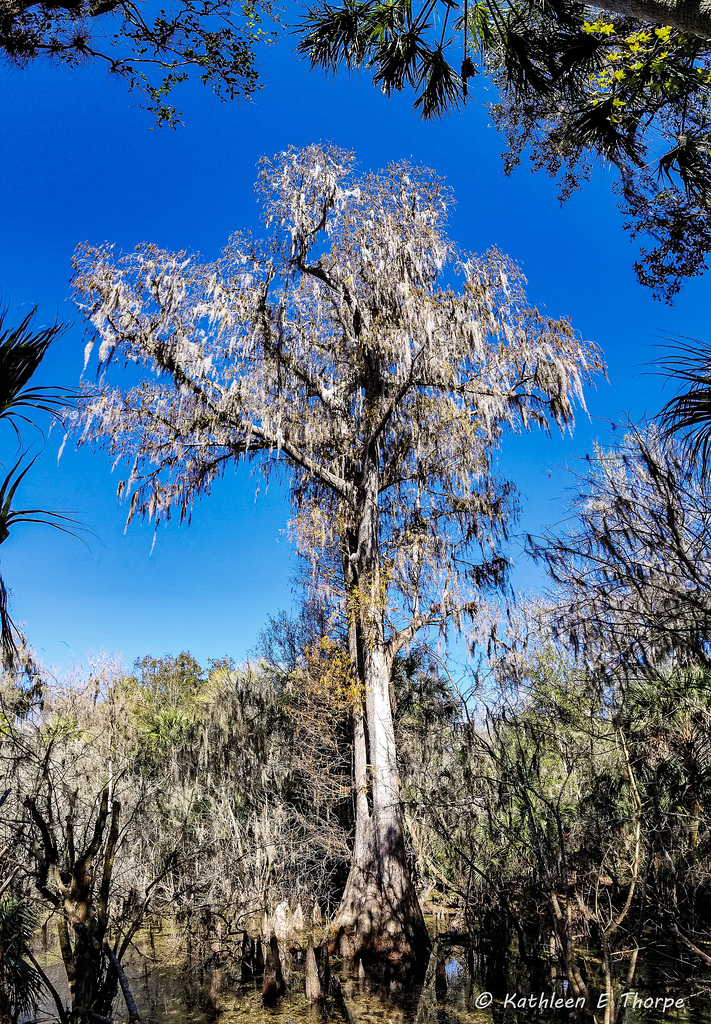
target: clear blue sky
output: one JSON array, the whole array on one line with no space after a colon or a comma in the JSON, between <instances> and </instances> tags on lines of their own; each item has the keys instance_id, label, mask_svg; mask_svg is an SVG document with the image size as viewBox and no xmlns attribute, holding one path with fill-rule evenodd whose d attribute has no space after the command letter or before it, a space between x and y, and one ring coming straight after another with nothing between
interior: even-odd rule
<instances>
[{"instance_id":1,"label":"clear blue sky","mask_svg":"<svg viewBox=\"0 0 711 1024\"><path fill-rule=\"evenodd\" d=\"M23 72L0 71L0 205L0 288L12 322L35 304L43 321L71 320L74 326L47 357L38 383L78 384L83 362L84 330L68 298L72 251L82 239L130 250L142 240L215 257L234 229L259 229L253 186L258 158L297 145L324 140L354 150L363 170L404 158L431 166L453 186L458 204L450 222L450 235L464 248L480 252L494 243L524 266L531 299L555 315L568 314L576 327L605 351L611 381L588 394L590 421L581 413L573 439L513 438L505 447L501 465L523 490L523 527L534 531L563 517L561 498L570 483L562 469L608 432L604 420L655 412L661 404L659 380L645 371L665 333L701 337L706 328L707 280L691 282L672 308L654 302L631 272L635 249L623 231L605 168L563 208L557 203L555 183L523 167L508 180L501 172L502 139L490 128L483 103L435 124L418 122L406 96L382 97L367 78L326 80L292 57L292 36L260 54L265 87L251 104L223 104L199 84L175 94L186 124L177 130L152 131L150 116L136 107L121 83L107 80L103 70L54 68L41 63ZM161 527L152 555L153 527L133 524L124 536L125 509L115 502L117 476L104 454L66 449L58 465L59 435L55 433L17 496L19 507L41 506L73 512L89 530L87 546L38 525L17 529L0 551L12 611L47 664L61 667L83 662L89 651L122 652L128 666L136 656L189 650L200 660L228 654L241 661L270 613L291 605L292 553L286 530L290 510L283 494L243 471L230 475L196 508L191 527ZM7 465L16 450L11 435L2 433L0 457ZM535 583L536 575L522 569L520 583Z\"/></svg>"}]
</instances>

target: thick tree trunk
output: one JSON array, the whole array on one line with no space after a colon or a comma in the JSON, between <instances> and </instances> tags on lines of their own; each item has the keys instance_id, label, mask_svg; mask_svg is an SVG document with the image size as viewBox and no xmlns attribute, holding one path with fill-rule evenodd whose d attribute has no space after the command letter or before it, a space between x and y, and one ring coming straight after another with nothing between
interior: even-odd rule
<instances>
[{"instance_id":1,"label":"thick tree trunk","mask_svg":"<svg viewBox=\"0 0 711 1024\"><path fill-rule=\"evenodd\" d=\"M356 793L356 832L351 868L335 924L338 932L352 935L355 958L385 956L409 961L420 958L429 948L429 940L407 861L397 771L394 723L390 699L390 664L385 652L382 591L379 568L377 526L377 486L367 488L357 537L351 537L344 555L344 573L349 606L349 643L352 663L365 688L365 721L361 708L354 713L354 778Z\"/></svg>"},{"instance_id":2,"label":"thick tree trunk","mask_svg":"<svg viewBox=\"0 0 711 1024\"><path fill-rule=\"evenodd\" d=\"M614 0L614 2L604 5L605 10L636 18L647 23L671 26L685 33L711 39L711 0Z\"/></svg>"}]
</instances>

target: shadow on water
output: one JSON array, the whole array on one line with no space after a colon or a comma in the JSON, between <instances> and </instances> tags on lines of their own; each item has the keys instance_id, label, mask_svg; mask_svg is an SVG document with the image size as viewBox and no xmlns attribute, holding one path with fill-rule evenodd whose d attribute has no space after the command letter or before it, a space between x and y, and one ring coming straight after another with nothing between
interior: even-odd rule
<instances>
[{"instance_id":1,"label":"shadow on water","mask_svg":"<svg viewBox=\"0 0 711 1024\"><path fill-rule=\"evenodd\" d=\"M543 960L534 971L509 949L473 949L458 937L437 936L429 962L418 974L399 976L386 967L378 972L349 968L332 959L324 977L322 952L319 958L322 998L316 1003L306 997L307 946L281 952L286 994L265 1006L262 977L242 978L241 962L221 964L220 1011L210 1010L212 976L188 970L171 961L155 962L148 947L143 956L136 952L126 966L143 1024L370 1024L538 1024L542 1022L605 1023L604 1006L599 1005L605 988L596 973L600 966L593 953L585 956L592 1006L576 1007L567 984L551 960ZM676 969L652 950L640 958L636 979L626 998L618 988L616 1012L607 1024L711 1024L711 979ZM124 1006L117 1000L114 1008L117 1024L126 1020ZM39 1014L37 1021L50 1019Z\"/></svg>"},{"instance_id":2,"label":"shadow on water","mask_svg":"<svg viewBox=\"0 0 711 1024\"><path fill-rule=\"evenodd\" d=\"M262 979L241 980L239 967L226 968L218 1014L209 1012L209 981L168 965L132 964L134 992L145 1024L297 1024L532 1024L544 1021L605 1022L603 987L594 975L598 965L592 953L588 959L591 1006L577 1007L566 982L551 964L534 972L510 952L473 952L471 948L439 937L425 971L400 978L387 968L380 971L350 970L333 961L321 1001L311 1003L306 996L306 949L282 954L286 987L285 995L270 1006L264 1005ZM711 1024L711 988L700 978L670 980L669 966L648 955L626 997L619 989L613 1024L656 1024L679 1021L689 1024ZM117 1020L121 1020L121 1007L117 1006Z\"/></svg>"}]
</instances>

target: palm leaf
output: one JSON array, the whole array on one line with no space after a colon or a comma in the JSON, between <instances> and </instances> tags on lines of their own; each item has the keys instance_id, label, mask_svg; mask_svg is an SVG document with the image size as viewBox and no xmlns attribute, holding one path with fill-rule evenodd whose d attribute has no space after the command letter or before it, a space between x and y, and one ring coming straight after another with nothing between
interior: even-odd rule
<instances>
[{"instance_id":1,"label":"palm leaf","mask_svg":"<svg viewBox=\"0 0 711 1024\"><path fill-rule=\"evenodd\" d=\"M21 410L30 409L46 412L55 417L62 407L70 404L73 392L63 387L27 387L28 382L39 366L51 342L62 334L67 325L60 324L34 331L33 322L36 312L36 307L28 313L16 328L4 329L6 311L0 311L0 418L9 420L19 438L18 420L31 423L31 419Z\"/></svg>"},{"instance_id":2,"label":"palm leaf","mask_svg":"<svg viewBox=\"0 0 711 1024\"><path fill-rule=\"evenodd\" d=\"M539 41L534 34L520 30L512 24L507 26L503 39L503 60L508 81L517 96L521 97L529 95L546 96L551 90L552 76L544 58Z\"/></svg>"},{"instance_id":3,"label":"palm leaf","mask_svg":"<svg viewBox=\"0 0 711 1024\"><path fill-rule=\"evenodd\" d=\"M660 363L669 380L676 381L680 386L680 392L667 402L659 414L658 421L664 436L680 435L685 446L688 457L693 461L700 459L703 473L707 471L711 454L711 346L690 338L692 344L670 346L671 353Z\"/></svg>"},{"instance_id":4,"label":"palm leaf","mask_svg":"<svg viewBox=\"0 0 711 1024\"><path fill-rule=\"evenodd\" d=\"M77 521L65 513L34 508L30 509L16 510L12 509L12 503L16 490L24 477L34 464L39 454L35 455L23 468L22 464L25 457L24 452L0 485L0 545L8 538L11 527L21 522L31 522L44 524L74 535L74 531L63 524L71 523L73 527L78 527Z\"/></svg>"},{"instance_id":5,"label":"palm leaf","mask_svg":"<svg viewBox=\"0 0 711 1024\"><path fill-rule=\"evenodd\" d=\"M334 72L342 62L349 69L360 66L364 60L370 41L366 24L366 16L370 5L366 3L351 3L340 8L322 5L308 9L298 30L303 34L296 51L308 59L313 70L317 65Z\"/></svg>"},{"instance_id":6,"label":"palm leaf","mask_svg":"<svg viewBox=\"0 0 711 1024\"><path fill-rule=\"evenodd\" d=\"M49 346L64 330L65 326L60 324L34 331L33 325L36 309L32 309L16 328L3 329L6 312L0 310L0 419L8 420L20 440L18 421L36 425L30 415L30 411L47 413L55 417L68 405L73 393L62 387L29 387L30 379L38 368ZM24 450L0 484L0 545L8 539L12 528L21 523L41 523L74 535L78 524L68 514L36 508L14 509L13 504L19 486L36 461L38 454L31 458ZM15 637L20 635L8 612L6 586L0 576L0 661L7 670L15 669L17 662L17 646Z\"/></svg>"},{"instance_id":7,"label":"palm leaf","mask_svg":"<svg viewBox=\"0 0 711 1024\"><path fill-rule=\"evenodd\" d=\"M698 135L688 132L680 137L674 147L658 159L658 177L661 182L665 179L674 187L673 173L677 174L684 186L686 192L694 201L702 202L711 190L711 175L708 156L711 134L707 131Z\"/></svg>"},{"instance_id":8,"label":"palm leaf","mask_svg":"<svg viewBox=\"0 0 711 1024\"><path fill-rule=\"evenodd\" d=\"M623 125L617 121L618 108L614 106L614 97L610 96L598 101L596 105L583 107L575 119L560 132L550 135L574 147L595 151L614 164L619 166L626 158L637 164L642 164L635 132L635 122L628 118Z\"/></svg>"},{"instance_id":9,"label":"palm leaf","mask_svg":"<svg viewBox=\"0 0 711 1024\"><path fill-rule=\"evenodd\" d=\"M455 109L463 99L462 79L446 60L443 47L439 46L433 50L425 52L421 57L417 82L418 87L423 87L414 105L420 109L423 118L428 119L441 116L449 109Z\"/></svg>"},{"instance_id":10,"label":"palm leaf","mask_svg":"<svg viewBox=\"0 0 711 1024\"><path fill-rule=\"evenodd\" d=\"M468 7L468 20L466 24L468 44L482 56L498 37L496 26L490 7L487 3L481 1L474 3ZM461 23L457 23L455 27L464 28L463 17Z\"/></svg>"},{"instance_id":11,"label":"palm leaf","mask_svg":"<svg viewBox=\"0 0 711 1024\"><path fill-rule=\"evenodd\" d=\"M420 45L420 35L417 30L411 29L386 40L383 44L379 46L373 62L377 63L378 69L374 77L374 82L381 85L382 90L388 95L393 91L399 91L404 87L405 83L414 81L414 68L417 62L422 60L426 52Z\"/></svg>"},{"instance_id":12,"label":"palm leaf","mask_svg":"<svg viewBox=\"0 0 711 1024\"><path fill-rule=\"evenodd\" d=\"M1 483L0 488L0 544L7 540L11 529L19 523L38 523L49 526L74 536L78 536L76 531L82 529L76 520L67 514L38 508L20 509L12 509L12 503L17 489L25 476L33 466L39 453L23 466L26 456L24 452ZM15 637L20 635L9 614L7 607L7 591L0 575L0 647L2 651L1 664L9 671L16 667L18 650Z\"/></svg>"},{"instance_id":13,"label":"palm leaf","mask_svg":"<svg viewBox=\"0 0 711 1024\"><path fill-rule=\"evenodd\" d=\"M14 1012L13 1018L30 1015L38 1004L42 991L42 982L38 971L25 959L36 923L36 916L26 901L5 894L0 900L0 940L4 953L0 966L0 976L5 994Z\"/></svg>"}]
</instances>

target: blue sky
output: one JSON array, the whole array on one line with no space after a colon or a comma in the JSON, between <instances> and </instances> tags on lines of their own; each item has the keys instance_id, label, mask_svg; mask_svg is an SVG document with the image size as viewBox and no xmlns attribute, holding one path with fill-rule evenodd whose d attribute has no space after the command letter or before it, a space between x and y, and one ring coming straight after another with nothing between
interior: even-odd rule
<instances>
[{"instance_id":1,"label":"blue sky","mask_svg":"<svg viewBox=\"0 0 711 1024\"><path fill-rule=\"evenodd\" d=\"M580 413L574 438L548 440L537 434L508 440L500 464L522 491L524 529L537 531L564 518L562 499L571 482L564 469L595 440L608 437L607 421L656 412L661 403L660 381L647 366L667 334L703 337L706 280L688 283L673 308L656 303L631 272L636 250L624 232L605 168L563 207L557 203L555 182L524 167L507 179L501 172L502 139L491 129L483 101L438 123L420 123L404 95L386 99L367 78L327 80L293 58L293 36L260 53L265 88L249 103L224 104L198 84L175 93L186 124L177 130L153 130L150 116L137 107L122 85L89 66L75 71L39 64L25 71L0 70L0 206L0 289L12 321L37 304L41 321L72 320L74 325L47 356L38 382L76 386L83 366L84 330L69 297L72 252L80 241L111 242L126 250L144 241L215 257L234 229L260 230L253 188L257 161L291 146L326 140L354 151L363 170L405 158L434 168L454 190L458 202L450 222L450 235L461 247L479 252L495 244L523 265L531 299L555 315L568 315L583 335L603 348L610 378L588 394L589 419ZM38 526L17 529L0 552L13 615L47 664L59 669L84 662L89 652L122 652L128 666L137 656L190 650L200 661L228 654L240 661L270 614L291 604L292 551L286 531L290 508L283 492L242 470L227 476L195 510L191 527L161 526L152 555L153 527L133 524L124 535L125 510L115 500L117 477L104 454L67 448L57 464L60 435L54 432L18 495L18 505L70 510L86 527L85 543ZM0 435L0 459L10 465L16 450L10 433ZM537 574L521 565L516 578L520 585L537 586Z\"/></svg>"}]
</instances>

